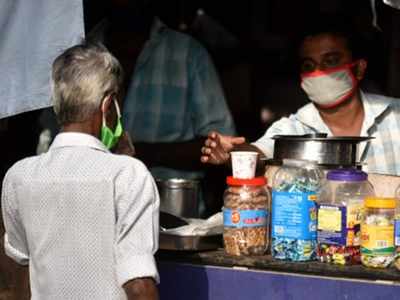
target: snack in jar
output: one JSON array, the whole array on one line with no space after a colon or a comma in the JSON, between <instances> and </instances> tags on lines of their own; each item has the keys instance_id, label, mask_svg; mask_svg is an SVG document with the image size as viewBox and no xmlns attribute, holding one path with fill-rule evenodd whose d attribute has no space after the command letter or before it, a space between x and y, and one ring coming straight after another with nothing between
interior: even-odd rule
<instances>
[{"instance_id":1,"label":"snack in jar","mask_svg":"<svg viewBox=\"0 0 400 300\"><path fill-rule=\"evenodd\" d=\"M400 271L400 185L396 190L395 195L396 199L395 218L395 244L396 252L394 261L394 265L398 271L399 269Z\"/></svg>"},{"instance_id":2,"label":"snack in jar","mask_svg":"<svg viewBox=\"0 0 400 300\"><path fill-rule=\"evenodd\" d=\"M354 169L336 169L328 172L325 180L318 197L318 217L317 234L318 246L317 253L319 261L343 265L357 264L361 262L360 243L360 226L362 218L363 206L364 198L368 196L374 196L374 191L373 186L369 183L367 173Z\"/></svg>"},{"instance_id":3,"label":"snack in jar","mask_svg":"<svg viewBox=\"0 0 400 300\"><path fill-rule=\"evenodd\" d=\"M375 268L386 268L391 264L394 258L394 253L395 249L394 244L394 214L396 203L395 198L366 197L364 203L364 213L363 220L361 224L361 261L364 266Z\"/></svg>"},{"instance_id":4,"label":"snack in jar","mask_svg":"<svg viewBox=\"0 0 400 300\"><path fill-rule=\"evenodd\" d=\"M229 255L241 256L248 255L260 255L264 254L268 246L268 241L269 235L268 228L270 195L266 185L267 182L265 177L257 177L250 179L238 179L231 176L227 177L228 186L224 194L223 220L224 224L224 231L223 235L225 252Z\"/></svg>"},{"instance_id":5,"label":"snack in jar","mask_svg":"<svg viewBox=\"0 0 400 300\"><path fill-rule=\"evenodd\" d=\"M316 162L302 160L284 159L282 167L277 171L274 177L272 189L272 241L271 250L273 258L292 261L301 261L314 260L316 257L316 251L317 241L316 237L317 217L317 208L316 204L317 194L320 188L323 177L323 173L318 167Z\"/></svg>"}]
</instances>

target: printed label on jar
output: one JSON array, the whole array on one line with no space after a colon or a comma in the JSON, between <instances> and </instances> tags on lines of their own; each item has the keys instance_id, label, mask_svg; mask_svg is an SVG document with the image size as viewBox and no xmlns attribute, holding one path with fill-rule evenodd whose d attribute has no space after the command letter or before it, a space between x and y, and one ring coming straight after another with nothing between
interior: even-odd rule
<instances>
[{"instance_id":1,"label":"printed label on jar","mask_svg":"<svg viewBox=\"0 0 400 300\"><path fill-rule=\"evenodd\" d=\"M400 218L399 220L395 220L395 244L396 246L400 246Z\"/></svg>"},{"instance_id":2,"label":"printed label on jar","mask_svg":"<svg viewBox=\"0 0 400 300\"><path fill-rule=\"evenodd\" d=\"M229 227L243 228L246 227L265 227L267 223L267 210L243 210L223 209L223 218L224 226Z\"/></svg>"},{"instance_id":3,"label":"printed label on jar","mask_svg":"<svg viewBox=\"0 0 400 300\"><path fill-rule=\"evenodd\" d=\"M316 239L316 220L317 214L316 205L314 201L316 194L314 193L297 193L272 191L272 236L275 238L287 238L307 240L312 239Z\"/></svg>"},{"instance_id":4,"label":"printed label on jar","mask_svg":"<svg viewBox=\"0 0 400 300\"><path fill-rule=\"evenodd\" d=\"M318 243L346 246L360 246L360 225L362 209L362 205L357 203L347 206L348 207L343 206L327 205L323 204L318 206L318 231L317 235Z\"/></svg>"},{"instance_id":5,"label":"printed label on jar","mask_svg":"<svg viewBox=\"0 0 400 300\"><path fill-rule=\"evenodd\" d=\"M363 224L361 228L361 251L363 254L367 254L392 255L394 250L394 226L383 226L369 225Z\"/></svg>"}]
</instances>

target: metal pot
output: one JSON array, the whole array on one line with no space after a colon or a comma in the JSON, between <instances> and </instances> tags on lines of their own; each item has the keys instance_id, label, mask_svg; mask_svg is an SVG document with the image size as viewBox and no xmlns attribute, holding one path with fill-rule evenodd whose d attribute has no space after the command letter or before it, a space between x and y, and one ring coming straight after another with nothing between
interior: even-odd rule
<instances>
[{"instance_id":1,"label":"metal pot","mask_svg":"<svg viewBox=\"0 0 400 300\"><path fill-rule=\"evenodd\" d=\"M199 217L198 205L199 203L199 186L200 182L196 180L183 179L177 178L165 180L157 179L156 178L156 182L160 196L160 211L166 212L174 215L182 217L195 218Z\"/></svg>"},{"instance_id":2,"label":"metal pot","mask_svg":"<svg viewBox=\"0 0 400 300\"><path fill-rule=\"evenodd\" d=\"M317 134L299 135L279 135L272 137L275 140L273 161L278 163L282 161L282 159L300 159L317 161L319 165L327 168L332 167L353 167L358 165L357 159L358 143L371 139L373 137L327 137L327 135L322 133Z\"/></svg>"}]
</instances>

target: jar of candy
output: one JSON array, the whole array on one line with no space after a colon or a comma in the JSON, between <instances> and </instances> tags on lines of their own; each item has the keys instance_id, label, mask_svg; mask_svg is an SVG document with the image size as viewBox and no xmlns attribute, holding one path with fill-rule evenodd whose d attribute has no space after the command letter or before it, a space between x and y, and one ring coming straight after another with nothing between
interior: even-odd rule
<instances>
[{"instance_id":1,"label":"jar of candy","mask_svg":"<svg viewBox=\"0 0 400 300\"><path fill-rule=\"evenodd\" d=\"M374 190L372 186L369 182L367 173L353 169L339 169L328 172L324 183L318 196L318 217L317 234L318 246L317 253L319 261L343 265L347 265L360 263L361 258L360 249L360 226L362 218L363 206L364 198L368 196L374 196Z\"/></svg>"},{"instance_id":2,"label":"jar of candy","mask_svg":"<svg viewBox=\"0 0 400 300\"><path fill-rule=\"evenodd\" d=\"M384 268L390 265L394 258L394 216L396 203L395 198L366 197L364 203L364 216L361 225L361 258L362 264L368 267L379 268Z\"/></svg>"},{"instance_id":3,"label":"jar of candy","mask_svg":"<svg viewBox=\"0 0 400 300\"><path fill-rule=\"evenodd\" d=\"M396 190L395 194L396 198L395 218L395 243L396 251L394 264L397 269L400 270L400 185Z\"/></svg>"},{"instance_id":4,"label":"jar of candy","mask_svg":"<svg viewBox=\"0 0 400 300\"><path fill-rule=\"evenodd\" d=\"M265 177L257 177L250 179L238 179L230 176L226 178L228 186L224 194L224 204L223 213L224 231L223 235L225 252L229 255L241 256L244 255L260 255L264 254L268 246L269 234L268 228L269 220L269 211L270 195L266 184L267 182Z\"/></svg>"},{"instance_id":5,"label":"jar of candy","mask_svg":"<svg viewBox=\"0 0 400 300\"><path fill-rule=\"evenodd\" d=\"M316 199L323 177L323 173L317 166L316 162L301 160L285 159L282 166L276 173L274 177L272 189L272 243L271 248L272 256L277 259L296 261L304 261L316 259L316 249L317 241L316 237L317 215Z\"/></svg>"}]
</instances>

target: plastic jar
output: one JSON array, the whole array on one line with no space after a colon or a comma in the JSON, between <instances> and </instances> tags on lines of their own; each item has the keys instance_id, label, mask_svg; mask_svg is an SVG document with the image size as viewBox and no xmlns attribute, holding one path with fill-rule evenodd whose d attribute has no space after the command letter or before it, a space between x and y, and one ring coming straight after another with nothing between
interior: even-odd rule
<instances>
[{"instance_id":1,"label":"plastic jar","mask_svg":"<svg viewBox=\"0 0 400 300\"><path fill-rule=\"evenodd\" d=\"M277 172L274 177L272 189L272 243L271 248L272 256L277 259L296 261L304 261L316 259L316 251L317 241L316 236L317 218L317 209L315 201L323 178L323 173L317 166L316 162L301 160L285 159L282 166Z\"/></svg>"},{"instance_id":2,"label":"plastic jar","mask_svg":"<svg viewBox=\"0 0 400 300\"><path fill-rule=\"evenodd\" d=\"M361 258L362 264L368 267L379 268L384 268L389 266L393 260L394 256L394 217L396 202L394 198L367 197L364 202L364 216L361 225Z\"/></svg>"},{"instance_id":3,"label":"plastic jar","mask_svg":"<svg viewBox=\"0 0 400 300\"><path fill-rule=\"evenodd\" d=\"M361 260L360 243L360 226L362 219L364 197L374 196L374 191L373 186L369 183L367 173L353 169L339 169L328 172L324 183L318 196L318 219L317 232L318 248L317 252L318 258L321 262L325 262L343 265L359 264Z\"/></svg>"},{"instance_id":4,"label":"plastic jar","mask_svg":"<svg viewBox=\"0 0 400 300\"><path fill-rule=\"evenodd\" d=\"M228 186L224 194L224 204L223 213L224 231L223 235L225 252L229 255L234 255L238 256L247 255L260 255L264 254L268 246L269 234L268 228L269 220L269 209L270 197L268 189L266 185L267 182L265 177L258 177L251 179L238 179L230 176L226 178Z\"/></svg>"},{"instance_id":5,"label":"plastic jar","mask_svg":"<svg viewBox=\"0 0 400 300\"><path fill-rule=\"evenodd\" d=\"M394 264L397 270L400 270L400 185L396 190L395 194L396 198L395 218L395 244L396 252L395 257Z\"/></svg>"}]
</instances>

